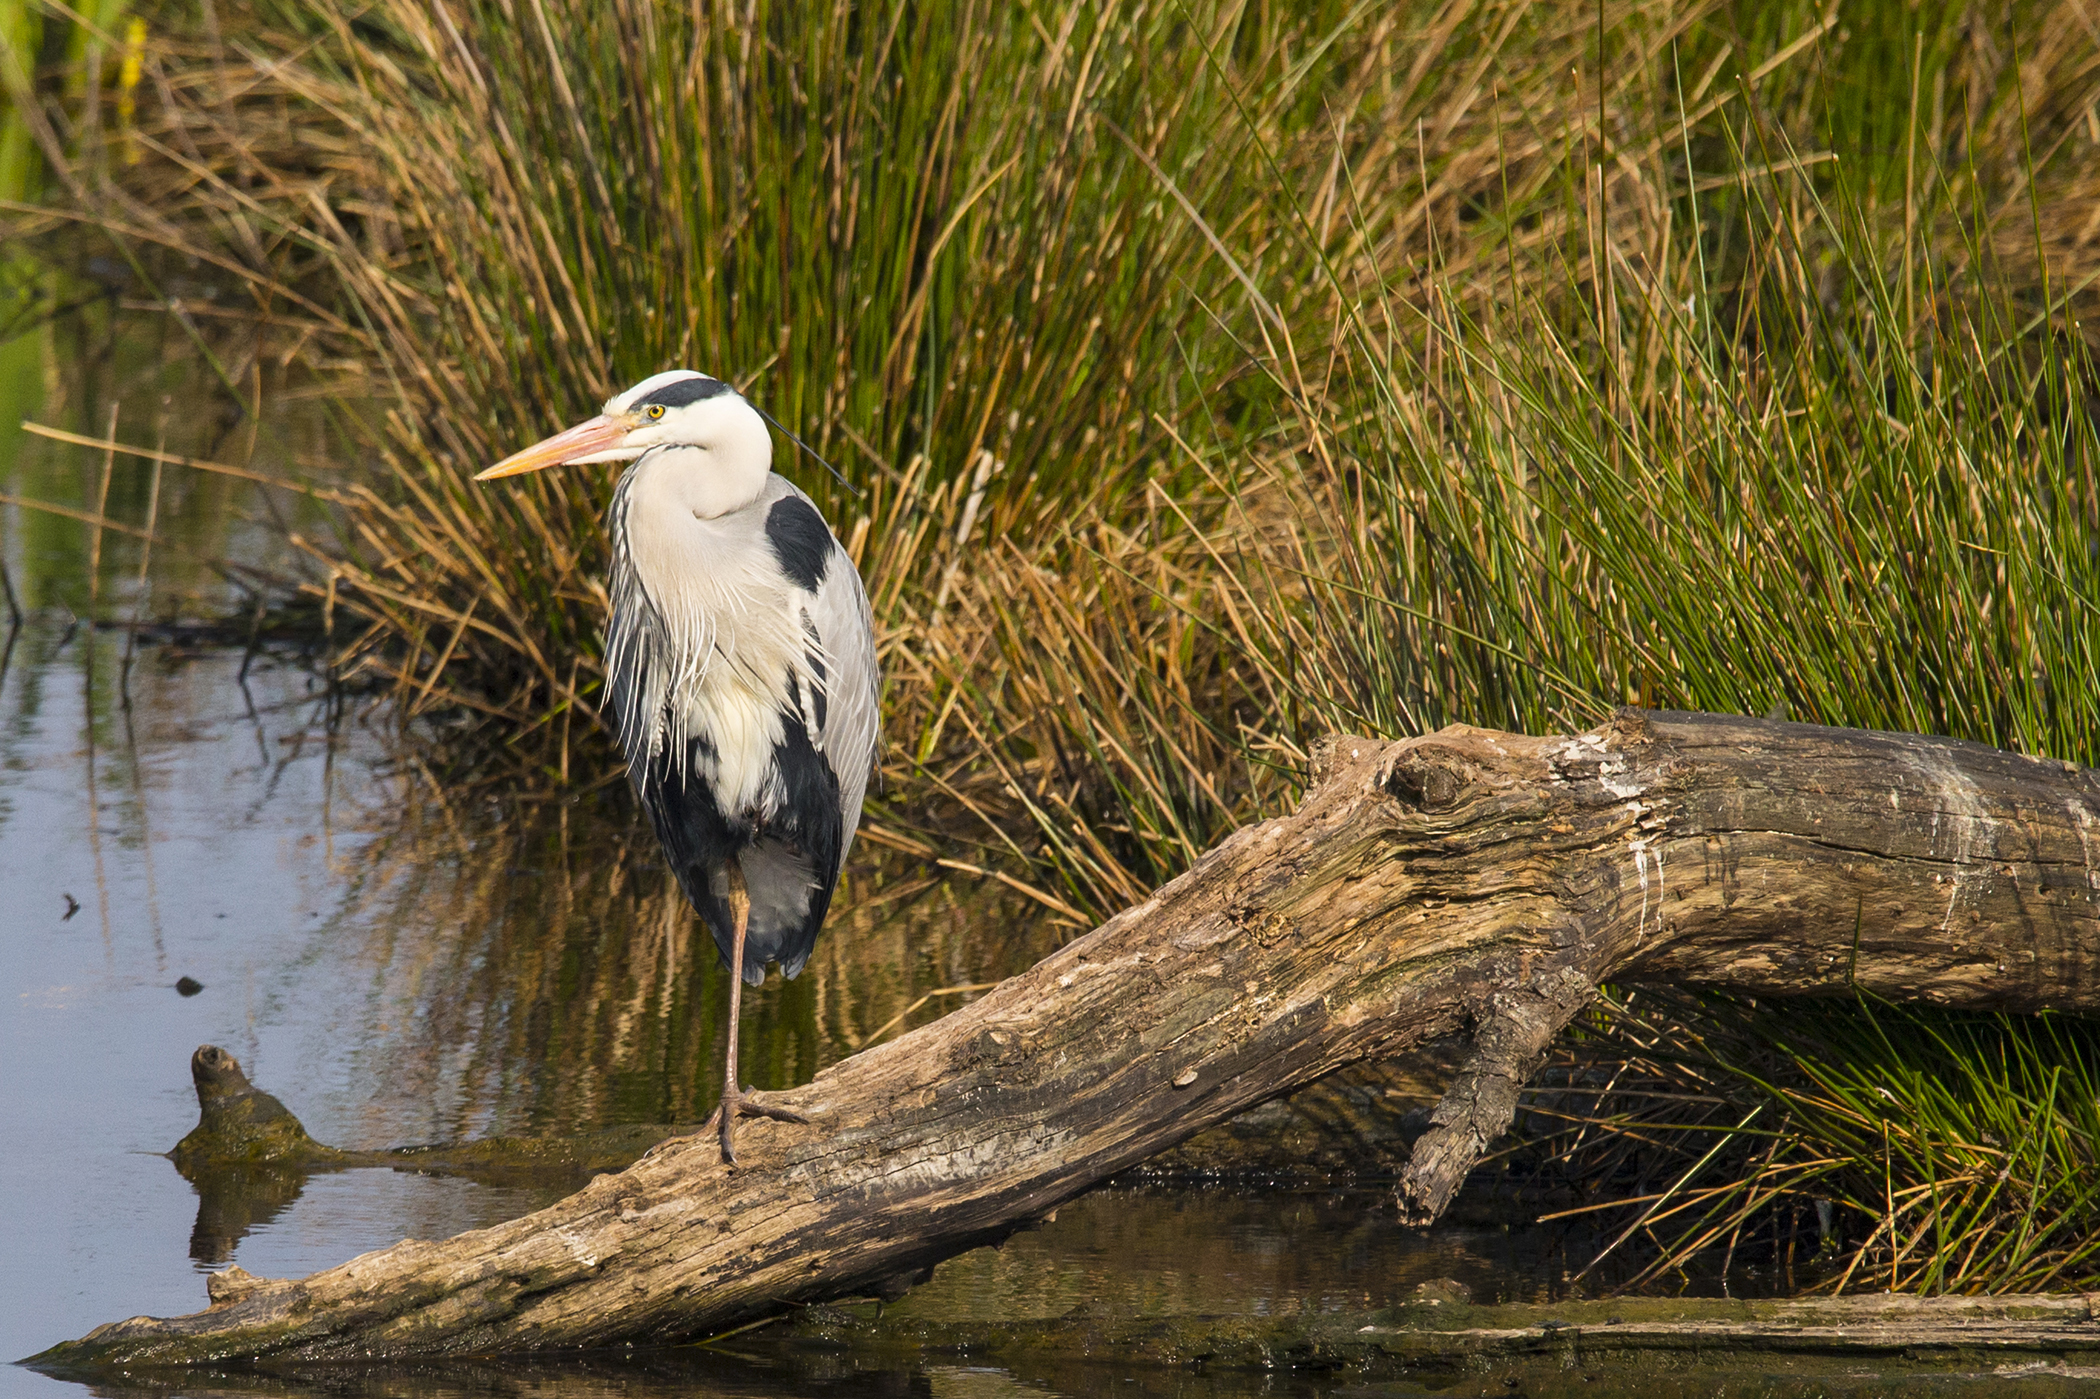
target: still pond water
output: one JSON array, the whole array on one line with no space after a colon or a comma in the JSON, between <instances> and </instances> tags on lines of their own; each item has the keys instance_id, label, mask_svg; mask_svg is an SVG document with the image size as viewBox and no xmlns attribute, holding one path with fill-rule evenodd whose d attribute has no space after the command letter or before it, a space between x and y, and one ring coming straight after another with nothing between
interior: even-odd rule
<instances>
[{"instance_id":1,"label":"still pond water","mask_svg":"<svg viewBox=\"0 0 2100 1399\"><path fill-rule=\"evenodd\" d=\"M0 641L0 927L9 991L0 1010L0 1231L0 1358L20 1357L125 1315L189 1313L205 1305L203 1273L236 1262L258 1276L298 1276L405 1237L440 1238L536 1209L560 1192L371 1169L313 1175L293 1192L241 1209L208 1208L162 1155L197 1119L186 1063L199 1043L226 1046L325 1143L357 1148L700 1117L712 1103L724 988L719 966L647 839L617 800L540 806L441 784L384 712L332 693L293 654L128 623L238 617L247 594L204 560L273 567L284 518L299 502L168 471L155 498L149 465L10 434L0 438L0 490L137 522L156 509L163 543L149 563L134 539L63 518L0 505L0 552L24 616ZM1004 1247L953 1260L900 1306L949 1321L1104 1315L1359 1313L1405 1301L1425 1279L1459 1278L1483 1300L1552 1298L1587 1244L1518 1225L1402 1230L1382 1189L1129 1188L1100 1191ZM1063 935L1020 906L871 858L855 867L810 972L747 997L745 1055L760 1086L786 1086L853 1050L929 990L996 979L1034 961ZM1119 1371L1109 1356L1077 1373L953 1365L886 1368L781 1348L754 1336L734 1348L540 1366L460 1366L317 1373L306 1384L236 1373L183 1382L182 1393L490 1394L1321 1394L1348 1390L1344 1379ZM7 424L28 416L82 430L106 423L109 398L49 376L18 343L0 348ZM294 420L169 445L294 472L324 446ZM180 402L180 373L130 367L133 402ZM84 1387L7 1366L0 1394L77 1395Z\"/></svg>"}]
</instances>

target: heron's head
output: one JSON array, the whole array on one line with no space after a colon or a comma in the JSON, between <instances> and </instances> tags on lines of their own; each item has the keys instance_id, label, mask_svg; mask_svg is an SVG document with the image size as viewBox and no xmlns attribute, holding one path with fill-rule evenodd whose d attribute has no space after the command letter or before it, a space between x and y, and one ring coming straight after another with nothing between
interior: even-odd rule
<instances>
[{"instance_id":1,"label":"heron's head","mask_svg":"<svg viewBox=\"0 0 2100 1399\"><path fill-rule=\"evenodd\" d=\"M697 514L719 514L758 498L771 467L772 441L763 417L725 382L693 371L681 369L655 374L605 402L603 413L520 451L475 476L477 481L516 475L557 465L630 461L656 448L674 449L664 460L691 473Z\"/></svg>"}]
</instances>

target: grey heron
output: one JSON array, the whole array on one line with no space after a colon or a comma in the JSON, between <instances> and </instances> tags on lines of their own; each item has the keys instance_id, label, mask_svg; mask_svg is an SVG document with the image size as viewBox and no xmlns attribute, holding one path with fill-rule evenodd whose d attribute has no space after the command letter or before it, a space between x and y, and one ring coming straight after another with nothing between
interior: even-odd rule
<instances>
[{"instance_id":1,"label":"grey heron","mask_svg":"<svg viewBox=\"0 0 2100 1399\"><path fill-rule=\"evenodd\" d=\"M684 892L708 926L731 975L728 1033L718 1131L724 1163L735 1163L734 1124L740 1114L803 1121L799 1115L758 1101L738 1083L738 1025L743 984L761 984L770 961L792 979L811 954L854 834L877 747L879 677L870 607L858 572L808 496L773 471L769 420L724 381L681 368L653 375L607 401L601 414L515 454L475 476L484 481L563 464L627 462L605 519L611 544L611 615L605 643L606 704L635 789Z\"/></svg>"}]
</instances>

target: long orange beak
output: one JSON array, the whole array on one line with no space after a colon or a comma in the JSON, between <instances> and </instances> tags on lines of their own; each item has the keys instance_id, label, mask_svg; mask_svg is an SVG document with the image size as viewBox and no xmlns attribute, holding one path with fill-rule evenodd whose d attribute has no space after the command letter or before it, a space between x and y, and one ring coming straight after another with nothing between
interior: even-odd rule
<instances>
[{"instance_id":1,"label":"long orange beak","mask_svg":"<svg viewBox=\"0 0 2100 1399\"><path fill-rule=\"evenodd\" d=\"M521 474L567 463L616 447L638 423L633 415L608 416L602 415L581 423L506 458L474 476L476 482Z\"/></svg>"}]
</instances>

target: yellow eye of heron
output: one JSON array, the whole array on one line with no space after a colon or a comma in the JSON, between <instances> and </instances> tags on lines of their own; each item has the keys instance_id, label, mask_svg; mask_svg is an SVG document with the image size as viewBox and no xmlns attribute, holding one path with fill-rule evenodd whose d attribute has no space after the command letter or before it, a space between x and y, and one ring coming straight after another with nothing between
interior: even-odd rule
<instances>
[{"instance_id":1,"label":"yellow eye of heron","mask_svg":"<svg viewBox=\"0 0 2100 1399\"><path fill-rule=\"evenodd\" d=\"M653 420L661 419L664 415L665 409L663 405L659 404L650 404L646 411L649 418Z\"/></svg>"}]
</instances>

